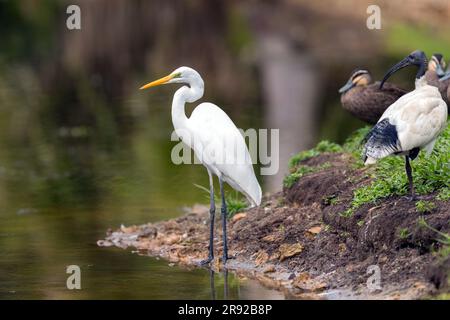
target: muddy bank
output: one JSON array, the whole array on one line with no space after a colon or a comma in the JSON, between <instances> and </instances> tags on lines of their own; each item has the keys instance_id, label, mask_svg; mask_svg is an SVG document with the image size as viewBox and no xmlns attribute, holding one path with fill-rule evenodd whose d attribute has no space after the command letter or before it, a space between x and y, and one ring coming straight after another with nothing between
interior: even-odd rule
<instances>
[{"instance_id":1,"label":"muddy bank","mask_svg":"<svg viewBox=\"0 0 450 320\"><path fill-rule=\"evenodd\" d=\"M449 259L443 256L437 230L444 233L450 233L450 206L448 201L436 200L436 194L421 196L421 200L432 201L434 206L428 210L419 212L415 202L399 196L393 196L359 207L350 215L343 214L350 207L354 189L371 182L370 168L357 168L348 154L325 154L301 162L302 164L321 169L302 176L297 182L282 192L265 198L261 206L235 215L229 222L230 253L236 257L227 263L227 268L247 277L259 279L266 286L283 290L287 296L301 298L333 298L417 299L448 291ZM172 220L138 226L122 227L118 230L108 232L106 239L99 241L99 245L134 249L140 254L162 257L171 262L194 267L207 256L208 240L208 207L198 205L184 216ZM221 257L221 229L217 218L215 241L216 257ZM367 283L374 279L379 272L381 282ZM213 268L221 269L220 260L216 259ZM378 283L382 289L376 289Z\"/></svg>"}]
</instances>

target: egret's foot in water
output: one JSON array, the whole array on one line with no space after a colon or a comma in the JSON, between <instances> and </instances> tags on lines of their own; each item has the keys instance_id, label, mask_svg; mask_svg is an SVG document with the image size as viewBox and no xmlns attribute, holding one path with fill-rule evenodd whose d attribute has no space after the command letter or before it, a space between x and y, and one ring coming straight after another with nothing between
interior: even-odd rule
<instances>
[{"instance_id":1,"label":"egret's foot in water","mask_svg":"<svg viewBox=\"0 0 450 320\"><path fill-rule=\"evenodd\" d=\"M233 255L227 255L222 257L223 264L226 264L227 260L235 259L237 257Z\"/></svg>"}]
</instances>

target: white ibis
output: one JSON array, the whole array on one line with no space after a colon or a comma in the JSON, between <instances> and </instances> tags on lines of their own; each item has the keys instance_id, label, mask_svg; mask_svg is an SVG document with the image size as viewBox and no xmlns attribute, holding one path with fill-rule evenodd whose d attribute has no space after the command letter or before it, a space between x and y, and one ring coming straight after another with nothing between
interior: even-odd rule
<instances>
[{"instance_id":1,"label":"white ibis","mask_svg":"<svg viewBox=\"0 0 450 320\"><path fill-rule=\"evenodd\" d=\"M167 76L144 85L139 89L145 89L162 84L177 83L186 84L175 92L172 103L172 120L175 131L182 141L190 147L208 171L210 186L210 222L209 257L200 264L209 264L214 258L213 242L215 209L213 179L213 175L218 176L222 203L221 212L223 235L223 264L229 258L228 253L226 223L227 211L224 193L223 182L227 182L232 187L246 196L252 206L259 205L261 201L262 191L254 173L250 155L242 135L227 114L216 105L209 103L202 103L196 107L189 118L185 115L185 106L186 102L192 103L200 99L204 92L204 83L198 72L188 67L180 67Z\"/></svg>"},{"instance_id":2,"label":"white ibis","mask_svg":"<svg viewBox=\"0 0 450 320\"><path fill-rule=\"evenodd\" d=\"M423 51L415 51L409 55L391 68L384 77L381 84L395 72L405 67L412 65L418 66L418 71L416 75L415 89L401 97L386 110L377 123L367 135L363 153L363 158L366 165L375 163L379 159L392 155L404 155L406 172L408 179L411 199L415 198L411 166L409 161L416 158L421 148L429 154L432 150L439 134L445 129L447 120L447 107L438 89L428 84L424 76L427 66L427 60Z\"/></svg>"}]
</instances>

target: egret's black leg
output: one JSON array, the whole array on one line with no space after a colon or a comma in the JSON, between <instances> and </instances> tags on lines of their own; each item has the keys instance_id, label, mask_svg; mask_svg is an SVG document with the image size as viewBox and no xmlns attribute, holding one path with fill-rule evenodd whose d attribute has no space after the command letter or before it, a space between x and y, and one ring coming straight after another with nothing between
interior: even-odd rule
<instances>
[{"instance_id":1,"label":"egret's black leg","mask_svg":"<svg viewBox=\"0 0 450 320\"><path fill-rule=\"evenodd\" d=\"M415 200L416 196L415 195L414 187L413 183L412 170L409 159L409 157L407 154L405 157L405 168L408 179L409 187L409 189L411 200Z\"/></svg>"},{"instance_id":2,"label":"egret's black leg","mask_svg":"<svg viewBox=\"0 0 450 320\"><path fill-rule=\"evenodd\" d=\"M214 191L213 181L213 177L211 173L208 171L210 183L210 227L209 248L209 255L207 259L200 262L203 265L210 263L214 258L214 247L213 243L214 235L215 210Z\"/></svg>"},{"instance_id":3,"label":"egret's black leg","mask_svg":"<svg viewBox=\"0 0 450 320\"><path fill-rule=\"evenodd\" d=\"M221 210L222 223L223 233L223 263L225 264L229 257L228 255L227 236L227 229L226 225L227 215L227 210L225 198L224 193L223 182L221 178L219 177L220 188L221 194L221 199L222 203Z\"/></svg>"}]
</instances>

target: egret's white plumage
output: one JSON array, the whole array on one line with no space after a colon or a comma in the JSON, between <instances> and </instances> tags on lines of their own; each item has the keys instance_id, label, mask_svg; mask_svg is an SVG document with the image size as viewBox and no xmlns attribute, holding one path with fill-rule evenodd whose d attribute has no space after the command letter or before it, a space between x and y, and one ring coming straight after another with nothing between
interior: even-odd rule
<instances>
[{"instance_id":1,"label":"egret's white plumage","mask_svg":"<svg viewBox=\"0 0 450 320\"><path fill-rule=\"evenodd\" d=\"M219 179L222 198L223 241L224 245L223 257L224 263L228 257L227 250L226 225L226 206L224 198L222 182L226 182L232 187L246 196L252 206L261 204L262 192L254 172L250 155L243 137L235 125L225 112L217 106L211 103L203 103L196 107L189 118L185 115L185 102L193 103L202 97L204 92L204 83L200 75L194 69L186 67L180 67L167 76L141 87L143 89L158 85L169 83L179 83L186 84L177 90L174 96L172 104L172 120L175 131L184 143L194 150L195 155L208 170L210 181L211 204L210 243L209 249L210 254L205 263L210 262L213 258L213 227L215 208L212 175L216 175Z\"/></svg>"},{"instance_id":2,"label":"egret's white plumage","mask_svg":"<svg viewBox=\"0 0 450 320\"><path fill-rule=\"evenodd\" d=\"M198 157L202 157L201 161L211 172L220 177L232 187L238 191L243 193L250 202L252 206L259 205L261 201L262 191L254 173L250 155L242 135L232 121L224 111L215 105L210 103L201 103L193 112L187 123L187 128L191 132L195 143L190 145Z\"/></svg>"}]
</instances>

